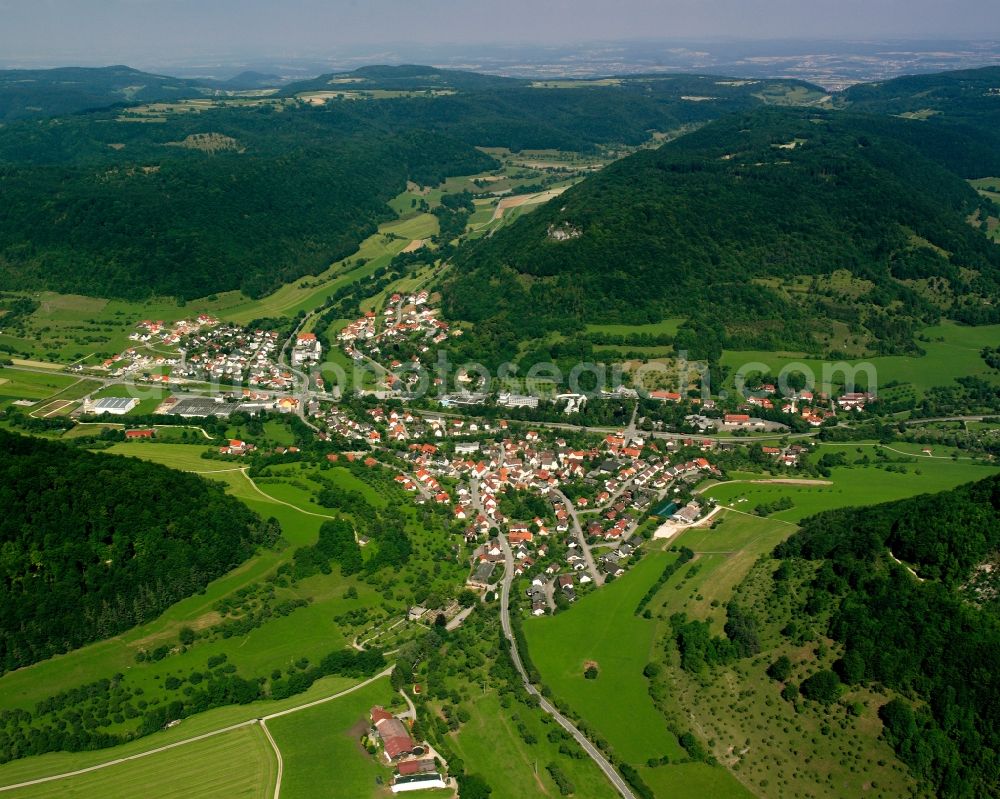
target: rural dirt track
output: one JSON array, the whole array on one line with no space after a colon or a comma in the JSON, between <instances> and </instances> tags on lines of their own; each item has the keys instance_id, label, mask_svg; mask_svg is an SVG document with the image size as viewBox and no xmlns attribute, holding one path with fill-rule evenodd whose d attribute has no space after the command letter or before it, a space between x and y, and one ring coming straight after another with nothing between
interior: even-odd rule
<instances>
[{"instance_id":1,"label":"rural dirt track","mask_svg":"<svg viewBox=\"0 0 1000 799\"><path fill-rule=\"evenodd\" d=\"M185 745L260 723L276 754L278 763L277 783L273 794L274 799L278 799L283 767L280 752L266 725L266 721L329 702L361 689L374 682L391 674L393 666L389 666L378 674L362 682L334 694L261 717L252 719L128 756L114 759L85 768L0 787L0 793L85 774L123 763L143 758Z\"/></svg>"}]
</instances>

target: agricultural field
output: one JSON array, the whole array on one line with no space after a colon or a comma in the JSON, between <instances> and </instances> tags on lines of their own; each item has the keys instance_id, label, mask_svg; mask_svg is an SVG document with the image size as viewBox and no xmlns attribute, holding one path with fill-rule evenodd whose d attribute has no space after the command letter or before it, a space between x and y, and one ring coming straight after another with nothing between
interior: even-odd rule
<instances>
[{"instance_id":1,"label":"agricultural field","mask_svg":"<svg viewBox=\"0 0 1000 799\"><path fill-rule=\"evenodd\" d=\"M726 770L703 763L678 763L654 768L643 766L640 770L643 779L653 790L656 797L709 797L713 799L752 799L755 795L738 781Z\"/></svg>"},{"instance_id":2,"label":"agricultural field","mask_svg":"<svg viewBox=\"0 0 1000 799\"><path fill-rule=\"evenodd\" d=\"M370 726L369 711L375 705L381 705L398 712L405 709L402 698L392 690L386 677L362 689L329 702L269 721L268 726L281 752L284 766L281 796L290 799L310 799L325 795L349 796L359 798L392 796L387 786L393 773L382 760L370 755L360 743L360 739ZM376 779L381 779L386 785L379 786Z\"/></svg>"},{"instance_id":3,"label":"agricultural field","mask_svg":"<svg viewBox=\"0 0 1000 799\"><path fill-rule=\"evenodd\" d=\"M8 367L0 367L0 408L16 399L39 400L61 395L65 398L70 398L72 394L71 388L80 382L80 378L55 373L45 374L38 372L30 372Z\"/></svg>"},{"instance_id":4,"label":"agricultural field","mask_svg":"<svg viewBox=\"0 0 1000 799\"><path fill-rule=\"evenodd\" d=\"M801 85L771 83L752 95L771 105L788 106L823 105L829 102L831 96L823 92Z\"/></svg>"},{"instance_id":5,"label":"agricultural field","mask_svg":"<svg viewBox=\"0 0 1000 799\"><path fill-rule=\"evenodd\" d=\"M668 725L667 717L656 706L648 690L649 682L642 672L648 663L659 659L659 639L666 627L658 615L651 620L633 615L638 602L676 555L660 551L648 555L623 577L595 593L580 599L571 609L552 617L524 623L531 657L557 702L564 702L589 723L607 741L618 756L638 768L644 779L660 793L710 787L712 796L743 797L748 795L726 770L701 763L677 763L687 757ZM760 530L775 531L775 523L758 519L754 529L734 530L725 546L761 540ZM672 603L681 604L689 598L668 590L684 578L675 575L658 593L649 607L655 611L663 606L665 594ZM740 580L757 556L748 554L727 581L732 585ZM599 675L596 680L586 680L582 673L587 660L598 663ZM646 761L667 756L670 765L648 766ZM770 546L785 533L778 530ZM716 556L719 565L724 561L723 556Z\"/></svg>"},{"instance_id":6,"label":"agricultural field","mask_svg":"<svg viewBox=\"0 0 1000 799\"><path fill-rule=\"evenodd\" d=\"M136 786L143 785L142 794L150 799L181 799L194 796L210 799L266 799L271 796L277 765L273 751L259 725L249 725L239 729L139 759L78 776L15 790L7 794L15 799L103 799L107 797L136 795Z\"/></svg>"},{"instance_id":7,"label":"agricultural field","mask_svg":"<svg viewBox=\"0 0 1000 799\"><path fill-rule=\"evenodd\" d=\"M534 81L531 85L532 88L544 89L568 89L618 86L622 85L622 79L618 78L606 78L602 79L557 80L544 80Z\"/></svg>"},{"instance_id":8,"label":"agricultural field","mask_svg":"<svg viewBox=\"0 0 1000 799\"><path fill-rule=\"evenodd\" d=\"M655 615L658 611L666 619L671 613L683 611L696 618L711 618L721 623L725 619L723 604L750 570L756 560L794 532L796 526L790 523L724 509L716 517L714 527L700 526L682 531L671 543L691 549L697 556L691 564L684 567L659 590L648 606Z\"/></svg>"}]
</instances>

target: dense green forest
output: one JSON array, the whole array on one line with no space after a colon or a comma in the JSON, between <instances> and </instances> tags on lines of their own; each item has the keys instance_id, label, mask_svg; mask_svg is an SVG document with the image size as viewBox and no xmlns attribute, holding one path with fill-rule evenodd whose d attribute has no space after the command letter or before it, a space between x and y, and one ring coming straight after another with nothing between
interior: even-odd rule
<instances>
[{"instance_id":1,"label":"dense green forest","mask_svg":"<svg viewBox=\"0 0 1000 799\"><path fill-rule=\"evenodd\" d=\"M518 340L580 329L584 320L642 324L681 314L689 317L675 344L699 357L713 357L724 347L817 349L817 335L839 321L869 336L874 353L914 351L913 331L943 313L970 323L997 321L1000 296L1000 250L965 221L984 202L962 179L935 161L938 139L921 139L913 122L835 112L763 109L721 119L658 149L630 156L568 191L559 199L463 252L443 292L447 315L476 323L476 333L463 339L464 347L510 358ZM839 269L867 283L858 297L820 282ZM799 275L811 290L792 294L781 285ZM920 280L933 280L940 291L933 296L920 289Z\"/></svg>"},{"instance_id":2,"label":"dense green forest","mask_svg":"<svg viewBox=\"0 0 1000 799\"><path fill-rule=\"evenodd\" d=\"M407 96L314 106L291 98L143 114L124 106L54 119L24 120L0 128L0 289L44 289L135 299L157 294L193 298L238 288L255 297L346 256L392 214L386 202L405 188L407 179L434 186L448 176L481 172L496 163L474 147L557 148L580 151L645 142L652 130L673 130L706 122L725 112L762 105L750 87L721 85L718 79L689 76L629 81L620 86L553 90L532 88L525 82L464 73L412 68L368 68L351 74L365 86L399 90L431 84L455 86L447 96ZM682 97L710 92L718 99L692 103Z\"/></svg>"},{"instance_id":3,"label":"dense green forest","mask_svg":"<svg viewBox=\"0 0 1000 799\"><path fill-rule=\"evenodd\" d=\"M0 70L0 123L23 118L63 115L118 104L197 97L210 93L210 89L195 81L147 73L125 66L118 65L98 68L68 67L52 69L26 69Z\"/></svg>"},{"instance_id":4,"label":"dense green forest","mask_svg":"<svg viewBox=\"0 0 1000 799\"><path fill-rule=\"evenodd\" d=\"M171 604L198 591L215 578L247 559L259 545L273 543L279 534L276 522L264 522L238 501L225 495L221 486L198 477L135 459L92 453L55 442L26 437L0 430L0 639L0 670L13 669L112 635L153 618Z\"/></svg>"},{"instance_id":5,"label":"dense green forest","mask_svg":"<svg viewBox=\"0 0 1000 799\"><path fill-rule=\"evenodd\" d=\"M329 85L339 76L324 76L306 84L291 84L283 92L290 95L302 90L377 89L401 91L451 87L453 93L435 97L415 96L354 104L354 112L369 120L394 127L413 127L440 132L478 146L506 147L512 150L553 148L572 151L587 151L599 146L638 145L648 140L652 131L673 131L711 121L726 113L764 106L766 90L780 96L782 91L805 88L820 94L821 90L799 81L763 81L738 85L715 76L682 75L629 77L614 85L538 89L526 81L417 67L374 67L350 73L351 84ZM691 97L706 98L692 102Z\"/></svg>"},{"instance_id":6,"label":"dense green forest","mask_svg":"<svg viewBox=\"0 0 1000 799\"><path fill-rule=\"evenodd\" d=\"M845 647L828 682L883 684L901 695L880 707L886 738L915 774L935 795L946 797L994 797L1000 795L1000 680L996 667L1000 659L1000 621L992 604L972 601L962 587L974 568L1000 549L1000 476L949 491L869 508L830 511L805 520L802 529L774 552L787 563L778 570L790 574L790 565L800 558L819 564L801 602L802 623L825 624L825 633ZM893 561L893 557L912 565L918 578Z\"/></svg>"},{"instance_id":7,"label":"dense green forest","mask_svg":"<svg viewBox=\"0 0 1000 799\"><path fill-rule=\"evenodd\" d=\"M349 255L381 222L394 217L386 202L405 188L407 179L433 185L453 174L473 173L492 166L493 160L469 146L441 136L414 131L393 133L335 111L221 108L150 123L125 122L106 114L23 123L0 130L0 188L6 200L0 208L0 289L41 288L103 296L140 298L155 294L192 298L236 288L256 297L302 275L319 273L335 260ZM212 133L225 148L211 152L180 145L192 135Z\"/></svg>"}]
</instances>

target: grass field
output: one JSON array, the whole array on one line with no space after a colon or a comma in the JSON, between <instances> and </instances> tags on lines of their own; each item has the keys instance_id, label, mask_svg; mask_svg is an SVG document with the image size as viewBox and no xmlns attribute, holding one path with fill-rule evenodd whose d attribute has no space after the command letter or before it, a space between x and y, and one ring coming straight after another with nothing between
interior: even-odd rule
<instances>
[{"instance_id":1,"label":"grass field","mask_svg":"<svg viewBox=\"0 0 1000 799\"><path fill-rule=\"evenodd\" d=\"M67 392L62 398L69 398L69 389L79 382L79 378L72 376L55 373L49 374L25 371L9 367L0 367L0 404L16 399L40 400L63 392Z\"/></svg>"},{"instance_id":2,"label":"grass field","mask_svg":"<svg viewBox=\"0 0 1000 799\"><path fill-rule=\"evenodd\" d=\"M683 763L651 768L644 766L639 770L645 782L653 789L655 796L667 799L699 799L703 796L707 799L751 799L755 795L731 776L727 770L702 763Z\"/></svg>"},{"instance_id":3,"label":"grass field","mask_svg":"<svg viewBox=\"0 0 1000 799\"><path fill-rule=\"evenodd\" d=\"M863 361L849 361L853 365L868 363L874 366L878 387L893 382L910 384L919 394L932 387L950 384L956 377L975 376L995 382L1000 381L1000 374L988 367L979 354L983 346L994 345L1000 338L1000 325L969 327L947 321L922 331L929 341L918 342L927 353L922 357L888 356L870 358ZM766 365L775 376L789 364L803 364L811 370L818 382L822 380L825 361L805 358L796 353L780 353L761 351L725 351L720 362L735 371L748 364L757 363ZM834 383L844 378L842 372L833 372L832 377Z\"/></svg>"},{"instance_id":4,"label":"grass field","mask_svg":"<svg viewBox=\"0 0 1000 799\"><path fill-rule=\"evenodd\" d=\"M531 796L557 797L559 793L545 769L546 763L557 762L575 786L575 795L591 799L610 799L619 795L589 758L571 760L558 753L556 746L546 739L547 725L522 712L517 714L537 738L537 743L530 746L523 741L510 717L512 713L501 706L494 692L489 691L467 706L472 716L453 738L453 744L469 772L484 775L493 789L490 799L520 799ZM497 769L497 763L505 764L502 770Z\"/></svg>"},{"instance_id":5,"label":"grass field","mask_svg":"<svg viewBox=\"0 0 1000 799\"><path fill-rule=\"evenodd\" d=\"M961 484L985 478L997 471L1000 467L967 460L954 461L949 457L926 458L920 455L921 445L895 444L890 446L899 452L887 451L887 455L896 458L913 455L916 462L904 465L906 473L891 472L873 465L836 467L831 470L832 486L801 486L773 483L727 483L708 489L704 496L745 512L751 512L759 504L772 502L782 497L790 497L795 504L793 508L773 514L772 518L794 522L821 511L849 505L863 506L900 499L918 494L947 490ZM843 452L851 462L866 456L874 464L877 444L852 442L843 444L821 444L817 449L817 454ZM935 450L940 456L949 453L947 449L939 447Z\"/></svg>"},{"instance_id":6,"label":"grass field","mask_svg":"<svg viewBox=\"0 0 1000 799\"><path fill-rule=\"evenodd\" d=\"M672 613L684 611L694 618L713 619L721 624L725 618L724 603L750 570L759 557L769 552L796 529L794 525L769 518L763 518L723 509L716 518L720 523L716 528L698 527L683 531L673 542L695 551L697 568L686 566L663 587L649 604L651 610L667 617Z\"/></svg>"},{"instance_id":7,"label":"grass field","mask_svg":"<svg viewBox=\"0 0 1000 799\"><path fill-rule=\"evenodd\" d=\"M190 797L209 799L265 799L271 795L277 764L273 751L259 726L252 725L177 748L87 774L12 791L8 795L17 799L104 799L108 797L142 796L148 799L186 799Z\"/></svg>"},{"instance_id":8,"label":"grass field","mask_svg":"<svg viewBox=\"0 0 1000 799\"><path fill-rule=\"evenodd\" d=\"M369 711L373 705L389 706L393 700L402 702L401 697L393 692L386 678L358 691L325 704L267 722L281 752L284 764L284 776L280 795L289 799L313 799L320 796L339 796L356 798L392 796L388 787L375 784L379 776L387 785L392 772L381 762L367 753L359 742L360 735L369 727Z\"/></svg>"},{"instance_id":9,"label":"grass field","mask_svg":"<svg viewBox=\"0 0 1000 799\"><path fill-rule=\"evenodd\" d=\"M279 701L260 701L245 705L228 706L211 710L186 719L180 725L113 748L73 753L55 753L12 761L0 766L0 786L18 783L50 775L73 771L144 752L230 726L253 720L263 715L284 710L339 693L357 684L357 680L341 677L328 677L317 681L311 688L301 694Z\"/></svg>"},{"instance_id":10,"label":"grass field","mask_svg":"<svg viewBox=\"0 0 1000 799\"><path fill-rule=\"evenodd\" d=\"M665 753L677 758L680 749L650 700L642 670L649 661L654 640L654 626L647 620L634 616L634 609L643 595L673 556L662 552L646 556L627 576L579 600L572 609L550 618L535 619L525 622L524 628L531 657L556 699L565 702L593 725L623 759L637 765ZM595 681L584 679L584 663L589 660L598 662L600 675Z\"/></svg>"},{"instance_id":11,"label":"grass field","mask_svg":"<svg viewBox=\"0 0 1000 799\"><path fill-rule=\"evenodd\" d=\"M593 333L613 335L629 335L638 334L661 335L675 335L684 319L680 318L670 318L657 323L652 323L640 325L610 324L588 324L585 329L589 333Z\"/></svg>"}]
</instances>

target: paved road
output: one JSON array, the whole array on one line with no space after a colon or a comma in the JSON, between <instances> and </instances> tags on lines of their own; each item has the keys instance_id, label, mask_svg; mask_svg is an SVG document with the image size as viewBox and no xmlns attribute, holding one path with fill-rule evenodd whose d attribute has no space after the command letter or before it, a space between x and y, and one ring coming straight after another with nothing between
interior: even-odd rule
<instances>
[{"instance_id":1,"label":"paved road","mask_svg":"<svg viewBox=\"0 0 1000 799\"><path fill-rule=\"evenodd\" d=\"M568 497L560 489L552 489L552 492L562 500L566 506L571 519L573 532L581 549L588 570L596 586L601 586L604 582L604 576L598 570L589 545L587 541L575 507Z\"/></svg>"},{"instance_id":2,"label":"paved road","mask_svg":"<svg viewBox=\"0 0 1000 799\"><path fill-rule=\"evenodd\" d=\"M682 440L694 438L711 440L717 442L732 442L748 444L765 439L782 438L794 439L816 437L820 432L818 428L802 433L789 433L775 432L765 436L747 436L741 437L702 433L676 433L661 431L637 431L643 439ZM518 424L531 427L592 433L605 435L623 433L623 427L592 426L585 426L564 422L530 421L513 420ZM413 413L427 417L466 418L462 414L441 410L411 409Z\"/></svg>"},{"instance_id":3,"label":"paved road","mask_svg":"<svg viewBox=\"0 0 1000 799\"><path fill-rule=\"evenodd\" d=\"M264 722L332 701L363 688L370 684L391 674L394 665L391 665L380 673L349 688L326 697L289 708L285 710L269 714L258 719L252 719L128 756L117 758L85 768L0 787L0 792L8 791L81 775L123 763L136 760L185 745L230 732L245 727L260 723L276 751L277 747L266 728ZM278 797L281 773L281 758L278 752L279 769L278 776L279 782L273 796Z\"/></svg>"},{"instance_id":4,"label":"paved road","mask_svg":"<svg viewBox=\"0 0 1000 799\"><path fill-rule=\"evenodd\" d=\"M471 613L474 609L474 605L461 611L447 623L445 628L448 632L457 629Z\"/></svg>"},{"instance_id":5,"label":"paved road","mask_svg":"<svg viewBox=\"0 0 1000 799\"><path fill-rule=\"evenodd\" d=\"M628 786L604 755L564 716L547 699L543 697L531 683L521 660L516 641L513 635L510 620L510 593L513 576L513 557L505 535L500 536L505 558L505 571L501 591L501 623L503 632L509 643L512 660L528 693L537 697L541 708L555 719L558 724L575 739L608 778L624 799L636 799Z\"/></svg>"}]
</instances>

